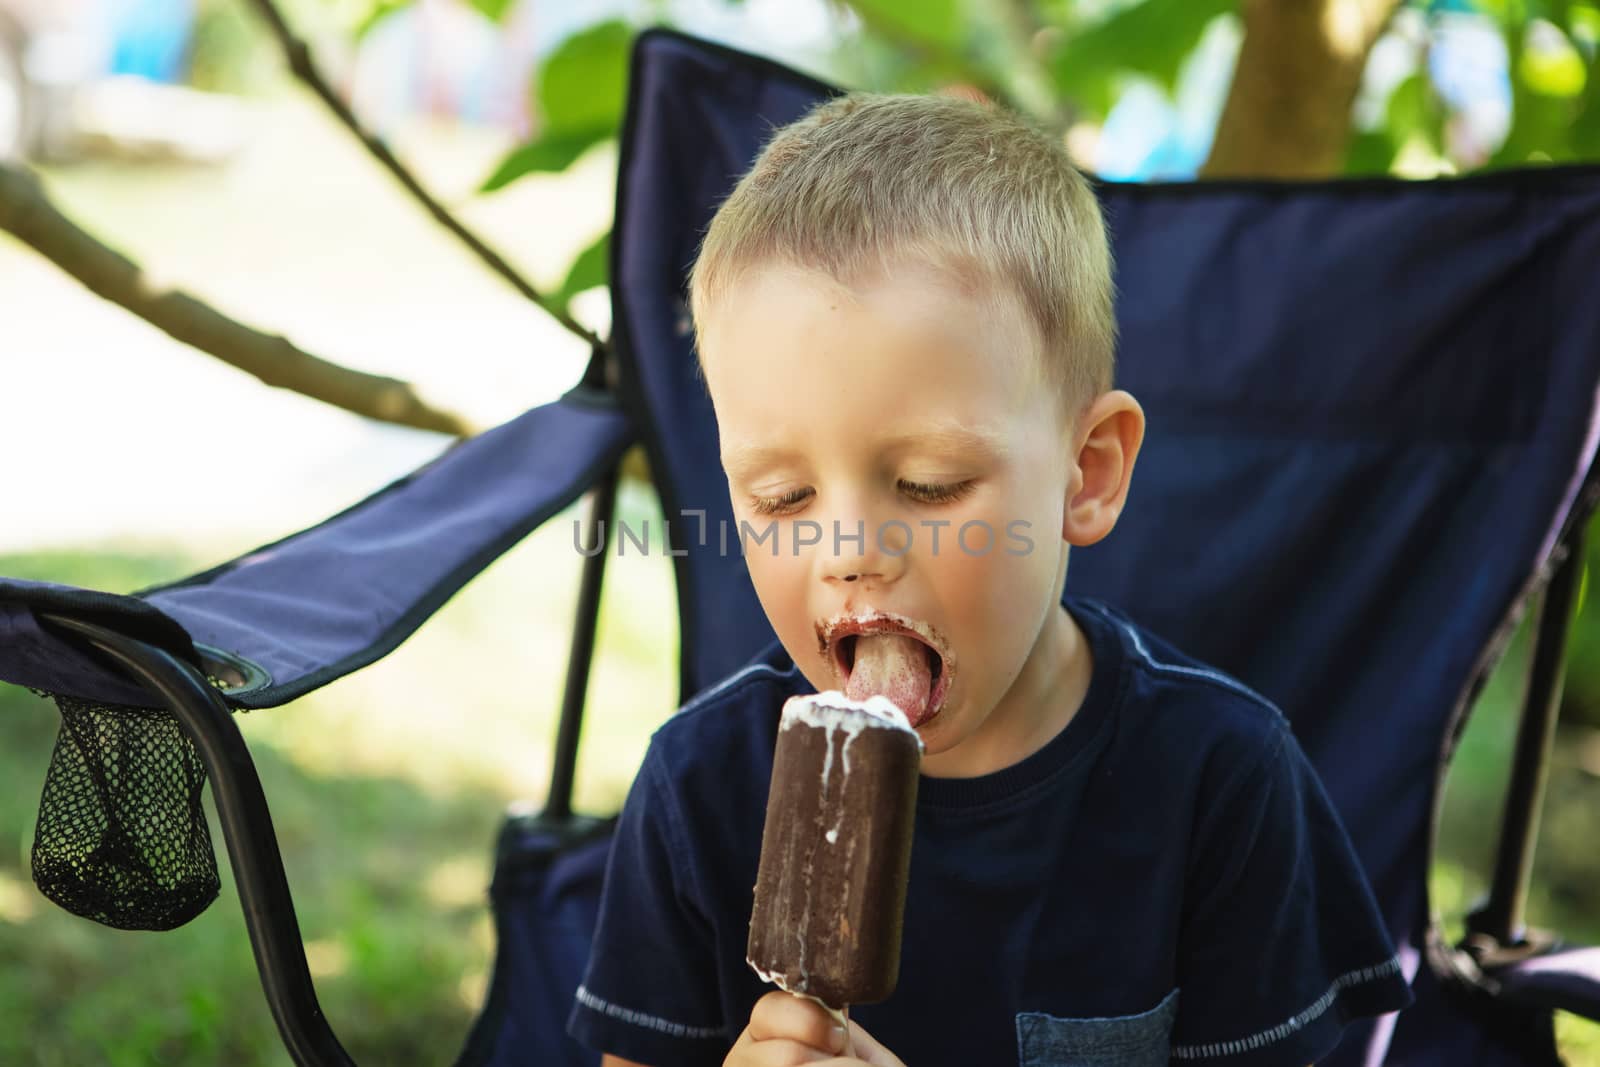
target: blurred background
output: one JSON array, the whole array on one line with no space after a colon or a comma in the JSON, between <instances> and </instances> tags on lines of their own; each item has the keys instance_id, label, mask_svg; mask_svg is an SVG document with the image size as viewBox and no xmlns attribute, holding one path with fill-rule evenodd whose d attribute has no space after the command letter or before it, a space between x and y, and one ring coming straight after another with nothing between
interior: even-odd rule
<instances>
[{"instance_id":1,"label":"blurred background","mask_svg":"<svg viewBox=\"0 0 1600 1067\"><path fill-rule=\"evenodd\" d=\"M760 53L848 87L978 92L1020 108L1060 135L1085 169L1114 180L1395 173L1408 178L1600 158L1599 0L415 0L0 0L0 511L0 573L124 592L196 571L316 522L428 460L456 439L560 396L581 374L589 349L429 217L286 61L273 16L304 42L326 87L435 199L577 325L605 334L604 256L629 39L642 27L664 24ZM245 726L269 793L322 1004L358 1062L450 1063L483 997L494 946L485 897L494 835L506 806L542 800L576 594L575 506L496 563L395 654L288 707L253 715ZM225 866L223 898L191 924L161 936L104 929L54 908L34 889L27 868L37 805L59 718L52 704L0 684L0 1064L288 1064L265 1006ZM619 807L652 728L675 707L677 639L668 559L631 553L610 562L576 798L582 810L605 814ZM1581 601L1537 862L1531 921L1600 942L1600 610ZM1452 935L1486 886L1527 650L1519 638L1480 699L1451 773L1432 890ZM637 528L660 507L636 459L620 496L621 519ZM1600 1064L1600 1029L1562 1016L1558 1033L1572 1064Z\"/></svg>"}]
</instances>

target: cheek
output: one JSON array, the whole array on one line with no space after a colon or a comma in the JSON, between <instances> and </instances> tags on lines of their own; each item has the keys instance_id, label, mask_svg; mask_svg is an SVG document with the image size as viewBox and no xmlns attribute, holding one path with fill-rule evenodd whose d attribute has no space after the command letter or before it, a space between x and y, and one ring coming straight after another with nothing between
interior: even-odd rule
<instances>
[{"instance_id":1,"label":"cheek","mask_svg":"<svg viewBox=\"0 0 1600 1067\"><path fill-rule=\"evenodd\" d=\"M942 540L937 561L941 601L960 616L979 624L983 631L972 630L969 636L982 640L1001 638L1009 623L1026 619L1055 577L1060 531L1050 537L1047 515L1027 514L1001 507L965 519L972 522L963 536L961 524L955 522Z\"/></svg>"},{"instance_id":2,"label":"cheek","mask_svg":"<svg viewBox=\"0 0 1600 1067\"><path fill-rule=\"evenodd\" d=\"M819 651L815 627L815 613L811 598L812 572L802 554L798 559L782 549L774 559L769 546L756 551L753 547L745 554L746 565L763 610L773 631L807 679L820 693L837 685L829 662Z\"/></svg>"},{"instance_id":3,"label":"cheek","mask_svg":"<svg viewBox=\"0 0 1600 1067\"><path fill-rule=\"evenodd\" d=\"M811 628L805 596L806 572L802 558L796 558L784 551L782 544L777 555L773 556L770 544L759 546L752 544L746 548L745 563L760 602L778 636L790 647L795 636Z\"/></svg>"},{"instance_id":4,"label":"cheek","mask_svg":"<svg viewBox=\"0 0 1600 1067\"><path fill-rule=\"evenodd\" d=\"M770 600L778 600L784 585L781 560L768 557L764 550L756 550L752 548L746 550L745 563L753 585L763 604L767 605Z\"/></svg>"},{"instance_id":5,"label":"cheek","mask_svg":"<svg viewBox=\"0 0 1600 1067\"><path fill-rule=\"evenodd\" d=\"M1021 606L1017 601L1032 589L1037 590L1032 555L1016 555L1023 547L1008 537L1002 524L993 528L971 527L964 537L952 536L948 546L942 545L937 564L942 600L966 617L985 620L984 629L992 628L994 618Z\"/></svg>"}]
</instances>

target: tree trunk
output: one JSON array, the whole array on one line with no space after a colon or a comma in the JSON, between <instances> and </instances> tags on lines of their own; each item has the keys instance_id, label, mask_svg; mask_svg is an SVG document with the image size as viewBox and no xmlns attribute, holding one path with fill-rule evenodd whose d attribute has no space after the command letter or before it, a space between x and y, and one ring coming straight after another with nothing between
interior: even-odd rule
<instances>
[{"instance_id":1,"label":"tree trunk","mask_svg":"<svg viewBox=\"0 0 1600 1067\"><path fill-rule=\"evenodd\" d=\"M1401 0L1243 0L1245 35L1227 100L1207 162L1200 171L1203 177L1308 178L1335 174L1341 171L1349 133L1350 117L1368 54Z\"/></svg>"}]
</instances>

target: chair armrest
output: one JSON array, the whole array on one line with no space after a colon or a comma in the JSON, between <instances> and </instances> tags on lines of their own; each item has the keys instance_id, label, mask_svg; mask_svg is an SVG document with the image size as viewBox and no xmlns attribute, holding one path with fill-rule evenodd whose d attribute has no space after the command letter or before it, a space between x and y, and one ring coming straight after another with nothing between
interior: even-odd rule
<instances>
[{"instance_id":1,"label":"chair armrest","mask_svg":"<svg viewBox=\"0 0 1600 1067\"><path fill-rule=\"evenodd\" d=\"M427 464L324 522L188 578L126 597L0 577L0 679L82 699L151 707L151 697L73 644L39 627L35 612L44 611L91 621L156 645L231 681L225 695L232 707L265 708L286 703L391 652L462 586L534 529L571 503L617 462L634 438L631 422L608 394L579 389L451 448Z\"/></svg>"},{"instance_id":2,"label":"chair armrest","mask_svg":"<svg viewBox=\"0 0 1600 1067\"><path fill-rule=\"evenodd\" d=\"M1510 1001L1555 1010L1567 1011L1600 1022L1600 947L1560 946L1547 952L1486 970L1485 975L1498 985L1497 996Z\"/></svg>"}]
</instances>

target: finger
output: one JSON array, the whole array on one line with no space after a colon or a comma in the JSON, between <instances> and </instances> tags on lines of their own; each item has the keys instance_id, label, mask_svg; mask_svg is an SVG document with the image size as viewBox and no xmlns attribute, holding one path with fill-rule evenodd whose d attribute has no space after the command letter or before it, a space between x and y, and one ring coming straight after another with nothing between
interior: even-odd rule
<instances>
[{"instance_id":1,"label":"finger","mask_svg":"<svg viewBox=\"0 0 1600 1067\"><path fill-rule=\"evenodd\" d=\"M747 1030L754 1040L787 1039L796 1041L822 1052L838 1055L845 1052L847 1034L816 1001L776 991L762 997L753 1010Z\"/></svg>"},{"instance_id":2,"label":"finger","mask_svg":"<svg viewBox=\"0 0 1600 1067\"><path fill-rule=\"evenodd\" d=\"M798 1042L782 1038L763 1040L742 1040L730 1053L724 1063L724 1067L796 1067L824 1062L837 1062L829 1053ZM853 1067L861 1067L853 1061L845 1061L852 1063Z\"/></svg>"},{"instance_id":3,"label":"finger","mask_svg":"<svg viewBox=\"0 0 1600 1067\"><path fill-rule=\"evenodd\" d=\"M757 1016L783 1026L790 1015L780 1001L763 1006L758 1002L759 1011L752 1011L752 1025L747 1025L724 1061L724 1067L796 1067L813 1064L829 1059L836 1050L821 1049L788 1037L772 1035L770 1026L757 1022ZM768 996L787 1000L795 999L787 994L775 993Z\"/></svg>"},{"instance_id":4,"label":"finger","mask_svg":"<svg viewBox=\"0 0 1600 1067\"><path fill-rule=\"evenodd\" d=\"M901 1060L887 1048L879 1042L857 1022L850 1021L848 1053L871 1067L905 1067Z\"/></svg>"}]
</instances>

